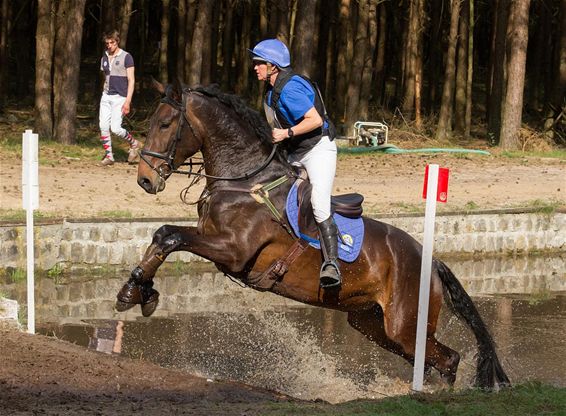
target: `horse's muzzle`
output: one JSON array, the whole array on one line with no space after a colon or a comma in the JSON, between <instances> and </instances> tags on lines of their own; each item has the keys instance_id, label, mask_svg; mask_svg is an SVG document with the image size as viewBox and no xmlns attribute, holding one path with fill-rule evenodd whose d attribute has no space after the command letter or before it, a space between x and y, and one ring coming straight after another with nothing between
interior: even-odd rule
<instances>
[{"instance_id":1,"label":"horse's muzzle","mask_svg":"<svg viewBox=\"0 0 566 416\"><path fill-rule=\"evenodd\" d=\"M152 181L149 177L145 176L140 176L137 181L138 185L144 189L148 193L152 194L156 194L162 191L165 187L165 180L159 176L157 176L155 181Z\"/></svg>"}]
</instances>

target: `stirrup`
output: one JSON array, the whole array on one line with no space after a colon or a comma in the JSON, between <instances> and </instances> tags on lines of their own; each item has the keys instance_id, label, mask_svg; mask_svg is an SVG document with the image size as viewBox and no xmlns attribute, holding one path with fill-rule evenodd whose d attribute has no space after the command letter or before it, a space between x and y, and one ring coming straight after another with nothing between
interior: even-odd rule
<instances>
[{"instance_id":1,"label":"stirrup","mask_svg":"<svg viewBox=\"0 0 566 416\"><path fill-rule=\"evenodd\" d=\"M320 287L324 289L332 288L341 286L342 280L341 274L338 266L335 261L325 261L322 265L320 271ZM334 269L333 272L327 269L328 265L329 266Z\"/></svg>"}]
</instances>

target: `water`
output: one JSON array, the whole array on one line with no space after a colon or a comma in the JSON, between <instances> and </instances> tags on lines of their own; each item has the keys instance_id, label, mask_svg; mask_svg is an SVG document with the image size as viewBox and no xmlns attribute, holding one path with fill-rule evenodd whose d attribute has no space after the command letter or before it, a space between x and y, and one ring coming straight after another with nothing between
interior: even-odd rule
<instances>
[{"instance_id":1,"label":"water","mask_svg":"<svg viewBox=\"0 0 566 416\"><path fill-rule=\"evenodd\" d=\"M348 325L345 313L305 306L277 296L238 287L208 265L192 267L188 270L163 269L157 274L156 287L161 292L160 307L152 318L142 318L137 307L125 313L115 313L112 308L115 294L124 282L125 270L104 271L103 276L79 276L73 273L57 282L46 278L37 281L37 331L73 342L95 350L148 360L163 366L181 369L212 379L230 379L272 389L304 399L320 398L334 403L359 398L375 398L408 392L411 386L412 368L402 359L376 346ZM563 256L454 262L447 262L471 295L498 344L498 354L513 383L535 380L566 387L566 338L566 261ZM456 387L470 386L475 370L475 339L467 328L443 308L438 333L440 341L458 351L462 357ZM25 283L0 286L1 292L25 302ZM435 374L427 388L437 389L443 386Z\"/></svg>"}]
</instances>

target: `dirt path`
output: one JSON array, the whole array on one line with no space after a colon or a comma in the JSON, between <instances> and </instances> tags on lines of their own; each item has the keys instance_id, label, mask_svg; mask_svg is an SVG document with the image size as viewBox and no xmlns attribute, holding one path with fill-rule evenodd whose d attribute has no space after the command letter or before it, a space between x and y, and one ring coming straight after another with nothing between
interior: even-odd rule
<instances>
[{"instance_id":1,"label":"dirt path","mask_svg":"<svg viewBox=\"0 0 566 416\"><path fill-rule=\"evenodd\" d=\"M449 194L447 204L439 204L439 211L451 211L463 209L487 209L525 207L531 206L534 202L566 204L566 160L534 158L514 159L497 156L443 154L411 154L389 155L376 154L367 156L340 155L334 193L360 192L365 196L364 210L370 214L424 210L424 203L421 197L425 164L434 163L450 169ZM124 163L118 163L111 167L102 167L91 161L60 159L50 164L40 166L40 212L52 216L81 217L129 215L133 217L183 217L196 215L196 207L181 203L179 193L189 183L185 176L173 176L168 180L166 189L158 195L147 195L136 183L137 168ZM0 179L2 194L0 209L5 210L21 209L21 162L13 157L0 156ZM189 191L189 200L195 201L203 188L199 185Z\"/></svg>"}]
</instances>

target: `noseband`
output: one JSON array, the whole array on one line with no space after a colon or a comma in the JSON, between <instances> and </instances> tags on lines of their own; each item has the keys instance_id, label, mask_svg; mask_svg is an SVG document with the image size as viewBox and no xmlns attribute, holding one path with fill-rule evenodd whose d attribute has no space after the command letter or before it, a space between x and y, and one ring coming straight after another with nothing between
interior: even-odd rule
<instances>
[{"instance_id":1,"label":"noseband","mask_svg":"<svg viewBox=\"0 0 566 416\"><path fill-rule=\"evenodd\" d=\"M183 89L182 94L182 101L178 102L169 97L169 93L170 85L165 95L159 102L168 104L180 113L179 120L174 140L170 144L167 149L166 153L155 152L143 149L140 152L140 158L165 181L172 173L183 174L189 176L203 177L215 180L224 180L231 181L246 180L254 176L267 167L274 157L278 147L278 143L275 143L270 154L261 166L251 171L238 176L232 177L218 176L203 174L200 170L194 173L192 169L195 165L203 165L203 162L194 162L190 158L188 163L183 163L182 166L190 166L190 170L186 171L175 169L173 163L175 157L178 144L181 139L181 132L184 122L188 125L194 137L196 137L195 132L186 113L186 96L196 91L189 88ZM155 167L147 157L147 156L163 160L165 163Z\"/></svg>"}]
</instances>

